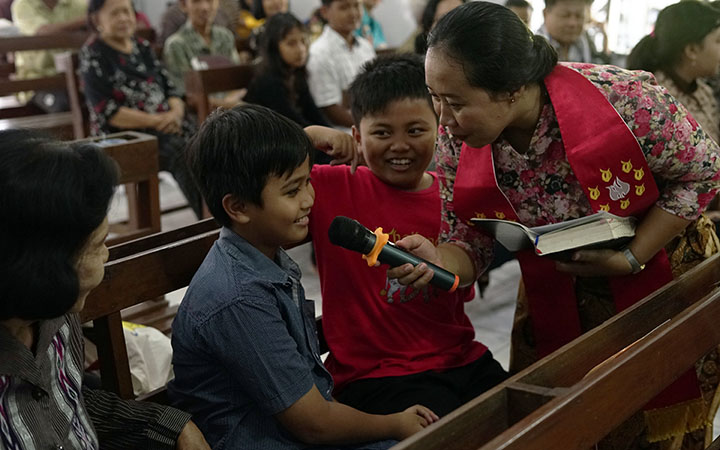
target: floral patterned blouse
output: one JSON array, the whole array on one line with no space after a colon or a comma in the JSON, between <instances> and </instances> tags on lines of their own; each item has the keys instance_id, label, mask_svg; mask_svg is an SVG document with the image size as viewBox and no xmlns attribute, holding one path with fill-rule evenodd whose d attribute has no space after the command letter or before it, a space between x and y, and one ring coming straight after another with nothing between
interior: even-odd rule
<instances>
[{"instance_id":1,"label":"floral patterned blouse","mask_svg":"<svg viewBox=\"0 0 720 450\"><path fill-rule=\"evenodd\" d=\"M180 97L166 70L157 59L149 43L143 40L133 40L133 47L131 53L127 54L114 49L99 38L95 38L81 49L79 71L86 100L90 113L91 125L91 134L96 135L120 131L110 125L109 120L116 114L120 107L125 107L151 113L167 112L170 108L167 100L171 97Z\"/></svg>"},{"instance_id":2,"label":"floral patterned blouse","mask_svg":"<svg viewBox=\"0 0 720 450\"><path fill-rule=\"evenodd\" d=\"M720 186L720 156L717 144L706 135L686 109L669 94L666 89L657 85L652 74L645 72L633 72L615 67L577 63L566 65L582 74L602 92L626 123L638 140L660 191L656 205L668 212L689 220L696 219L712 199ZM497 182L517 213L521 223L533 227L580 217L594 213L567 159L553 105L549 102L544 105L527 153L519 154L502 135L492 145ZM463 247L473 259L479 274L491 262L493 242L489 236L457 219L453 207L453 187L461 150L462 143L440 125L436 158L442 204L442 239Z\"/></svg>"}]
</instances>

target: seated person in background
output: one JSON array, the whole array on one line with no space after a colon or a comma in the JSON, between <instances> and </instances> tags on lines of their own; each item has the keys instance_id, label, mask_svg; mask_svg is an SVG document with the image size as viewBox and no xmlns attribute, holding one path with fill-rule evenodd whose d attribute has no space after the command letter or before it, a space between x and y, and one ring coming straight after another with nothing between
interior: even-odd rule
<instances>
[{"instance_id":1,"label":"seated person in background","mask_svg":"<svg viewBox=\"0 0 720 450\"><path fill-rule=\"evenodd\" d=\"M157 59L148 41L134 39L135 19L133 6L130 0L90 0L88 10L89 20L97 34L81 49L79 71L86 100L90 114L92 135L96 136L128 129L150 133L158 138L160 169L169 171L174 177L197 216L202 217L202 202L199 192L190 177L182 155L187 139L195 131L192 123L185 118L185 106L164 68Z\"/></svg>"},{"instance_id":2,"label":"seated person in background","mask_svg":"<svg viewBox=\"0 0 720 450\"><path fill-rule=\"evenodd\" d=\"M559 61L582 62L603 62L590 39L584 32L587 19L588 7L593 0L545 0L545 9L543 10L544 24L537 30L537 34L544 36L557 51Z\"/></svg>"},{"instance_id":3,"label":"seated person in background","mask_svg":"<svg viewBox=\"0 0 720 450\"><path fill-rule=\"evenodd\" d=\"M684 1L669 6L661 11L658 15L653 33L644 37L633 49L627 59L627 67L632 70L645 70L653 73L658 83L667 89L670 94L684 105L705 131L716 143L720 141L720 109L711 88L703 79L717 76L720 62L720 10L702 2Z\"/></svg>"},{"instance_id":4,"label":"seated person in background","mask_svg":"<svg viewBox=\"0 0 720 450\"><path fill-rule=\"evenodd\" d=\"M176 377L169 385L169 395L174 404L189 411L213 447L253 449L303 449L313 445L341 446L385 439L404 439L434 421L436 416L424 406L414 406L403 412L386 416L369 415L334 401L332 397L333 380L320 359L315 324L314 303L304 298L299 269L281 247L302 242L307 236L309 213L314 201L314 192L310 180L313 144L301 128L290 120L261 106L244 105L223 111L217 111L206 120L188 148L188 163L210 210L223 229L189 286L173 324L173 361ZM388 448L393 442L384 441L352 447L366 449Z\"/></svg>"},{"instance_id":5,"label":"seated person in background","mask_svg":"<svg viewBox=\"0 0 720 450\"><path fill-rule=\"evenodd\" d=\"M524 0L506 0L505 6L511 10L529 27L532 15L533 9L532 5L528 1Z\"/></svg>"},{"instance_id":6,"label":"seated person in background","mask_svg":"<svg viewBox=\"0 0 720 450\"><path fill-rule=\"evenodd\" d=\"M387 266L371 268L358 254L331 244L327 232L333 219L339 215L355 219L371 230L381 227L391 235L391 242L417 232L437 243L440 233L440 195L436 175L426 170L434 155L437 121L426 86L422 56L411 54L382 56L366 64L350 87L351 106L355 123L352 134L368 167L360 167L354 175L349 166L315 166L310 174L317 197L310 216L310 230L320 276L323 302L323 332L331 352L324 363L336 383L334 396L340 401L367 413L386 414L401 411L416 403L422 403L442 417L507 378L507 374L484 345L474 340L474 328L463 310L465 302L474 298L472 286L449 293L430 286L417 290L386 278Z\"/></svg>"},{"instance_id":7,"label":"seated person in background","mask_svg":"<svg viewBox=\"0 0 720 450\"><path fill-rule=\"evenodd\" d=\"M14 23L21 33L25 35L45 35L82 30L86 27L87 0L15 0L12 6L12 14ZM15 53L16 74L19 79L40 78L57 74L54 59L54 55L65 50L45 50L41 51L28 51ZM46 112L69 111L69 102L66 90L29 92L19 94L20 101L31 102Z\"/></svg>"},{"instance_id":8,"label":"seated person in background","mask_svg":"<svg viewBox=\"0 0 720 450\"><path fill-rule=\"evenodd\" d=\"M253 27L249 39L249 45L251 50L256 54L259 52L266 23L271 18L277 14L283 13L287 13L289 7L288 0L254 0L252 9L254 17L258 20L257 26Z\"/></svg>"},{"instance_id":9,"label":"seated person in background","mask_svg":"<svg viewBox=\"0 0 720 450\"><path fill-rule=\"evenodd\" d=\"M168 38L179 30L187 22L187 16L180 5L180 1L169 3L161 18L158 40L158 44L163 45ZM239 2L236 0L220 0L218 11L214 20L214 24L226 28L234 35L240 11Z\"/></svg>"},{"instance_id":10,"label":"seated person in background","mask_svg":"<svg viewBox=\"0 0 720 450\"><path fill-rule=\"evenodd\" d=\"M414 20L417 25L413 31L409 34L403 43L396 48L396 53L410 53L414 52L415 41L418 35L422 33L422 28L420 25L422 21L422 17L427 1L423 0L408 0L409 11Z\"/></svg>"},{"instance_id":11,"label":"seated person in background","mask_svg":"<svg viewBox=\"0 0 720 450\"><path fill-rule=\"evenodd\" d=\"M94 145L62 143L28 130L0 131L0 202L3 206L3 218L0 222L0 371L0 396L2 404L0 449L38 449L61 448L72 450L105 448L110 449L209 449L200 432L190 420L190 415L170 407L150 403L123 400L111 393L89 389L83 383L83 339L77 313L82 310L87 294L102 281L108 252L105 242L108 231L107 212L118 174L114 162Z\"/></svg>"},{"instance_id":12,"label":"seated person in background","mask_svg":"<svg viewBox=\"0 0 720 450\"><path fill-rule=\"evenodd\" d=\"M259 104L275 111L292 120L302 127L313 125L328 126L327 121L315 104L308 88L305 67L308 55L305 29L301 22L290 13L281 13L274 16L266 22L263 43L261 47L261 64L249 87L245 100L249 103ZM316 152L315 161L322 164L330 163L330 159L324 152Z\"/></svg>"},{"instance_id":13,"label":"seated person in background","mask_svg":"<svg viewBox=\"0 0 720 450\"><path fill-rule=\"evenodd\" d=\"M343 127L352 127L353 121L346 96L346 90L364 63L375 57L375 52L371 44L364 38L355 36L355 31L360 25L362 13L360 0L322 0L321 12L327 22L320 37L310 45L310 54L307 68L309 76L308 80L310 91L317 106L321 108L332 124Z\"/></svg>"},{"instance_id":14,"label":"seated person in background","mask_svg":"<svg viewBox=\"0 0 720 450\"><path fill-rule=\"evenodd\" d=\"M180 5L188 17L188 21L175 33L166 40L164 45L163 58L171 80L175 85L177 94L181 96L185 93L184 77L185 73L192 70L198 70L202 68L202 57L220 57L227 64L240 64L239 58L235 45L235 39L231 32L224 28L213 24L219 5L219 0L180 0ZM229 108L239 103L242 99L243 92L239 90L219 96L211 96L209 100L212 107L224 107Z\"/></svg>"},{"instance_id":15,"label":"seated person in background","mask_svg":"<svg viewBox=\"0 0 720 450\"><path fill-rule=\"evenodd\" d=\"M720 142L720 107L711 87L705 80L717 80L720 61L720 10L715 6L693 1L686 1L671 5L660 11L656 20L654 32L641 40L633 49L627 59L628 68L634 70L645 70L653 73L658 83L666 88L671 95L685 106L702 128L716 143ZM705 213L716 224L716 230L720 229L720 197L716 196Z\"/></svg>"},{"instance_id":16,"label":"seated person in background","mask_svg":"<svg viewBox=\"0 0 720 450\"><path fill-rule=\"evenodd\" d=\"M366 39L372 44L375 49L387 48L387 42L380 24L375 18L370 15L370 12L376 7L380 0L363 0L363 14L360 27L355 32L356 36L364 37Z\"/></svg>"},{"instance_id":17,"label":"seated person in background","mask_svg":"<svg viewBox=\"0 0 720 450\"><path fill-rule=\"evenodd\" d=\"M429 0L422 15L421 24L422 32L416 37L415 44L415 52L424 56L426 52L427 48L426 42L428 34L437 22L445 15L457 7L467 2L467 0Z\"/></svg>"}]
</instances>

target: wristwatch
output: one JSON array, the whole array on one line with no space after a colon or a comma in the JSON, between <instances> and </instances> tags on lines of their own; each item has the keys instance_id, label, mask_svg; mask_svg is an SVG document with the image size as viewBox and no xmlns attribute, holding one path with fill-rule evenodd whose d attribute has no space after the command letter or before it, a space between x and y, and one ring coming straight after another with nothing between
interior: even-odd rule
<instances>
[{"instance_id":1,"label":"wristwatch","mask_svg":"<svg viewBox=\"0 0 720 450\"><path fill-rule=\"evenodd\" d=\"M632 274L637 274L645 268L645 264L640 264L630 249L626 247L622 251L623 254L632 267Z\"/></svg>"}]
</instances>

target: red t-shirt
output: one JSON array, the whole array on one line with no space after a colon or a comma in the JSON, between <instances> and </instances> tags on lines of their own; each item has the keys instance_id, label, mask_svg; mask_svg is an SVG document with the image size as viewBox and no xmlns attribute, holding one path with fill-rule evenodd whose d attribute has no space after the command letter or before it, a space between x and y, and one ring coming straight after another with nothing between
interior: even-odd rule
<instances>
[{"instance_id":1,"label":"red t-shirt","mask_svg":"<svg viewBox=\"0 0 720 450\"><path fill-rule=\"evenodd\" d=\"M329 225L336 216L341 215L357 220L371 230L381 226L393 242L411 234L421 234L437 244L440 227L440 203L437 179L433 173L433 186L418 192L402 191L382 182L364 166L352 175L348 166L318 166L313 167L311 178L317 195L310 216L310 230L316 255L321 283L324 334L330 348L330 355L324 364L333 376L337 393L347 383L358 379L408 375L429 370L444 370L466 365L481 357L488 348L474 340L474 328L464 312L464 302L473 299L473 288L459 289L452 294L430 287L417 291L386 278L388 265L370 268L360 254L331 244L328 237Z\"/></svg>"}]
</instances>

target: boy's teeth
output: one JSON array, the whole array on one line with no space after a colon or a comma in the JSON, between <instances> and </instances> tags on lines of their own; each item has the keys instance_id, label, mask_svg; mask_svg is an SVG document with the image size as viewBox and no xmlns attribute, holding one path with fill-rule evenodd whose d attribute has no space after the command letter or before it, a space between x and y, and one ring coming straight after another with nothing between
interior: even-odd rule
<instances>
[{"instance_id":1,"label":"boy's teeth","mask_svg":"<svg viewBox=\"0 0 720 450\"><path fill-rule=\"evenodd\" d=\"M412 163L410 159L391 159L390 162L392 164L403 165Z\"/></svg>"}]
</instances>

